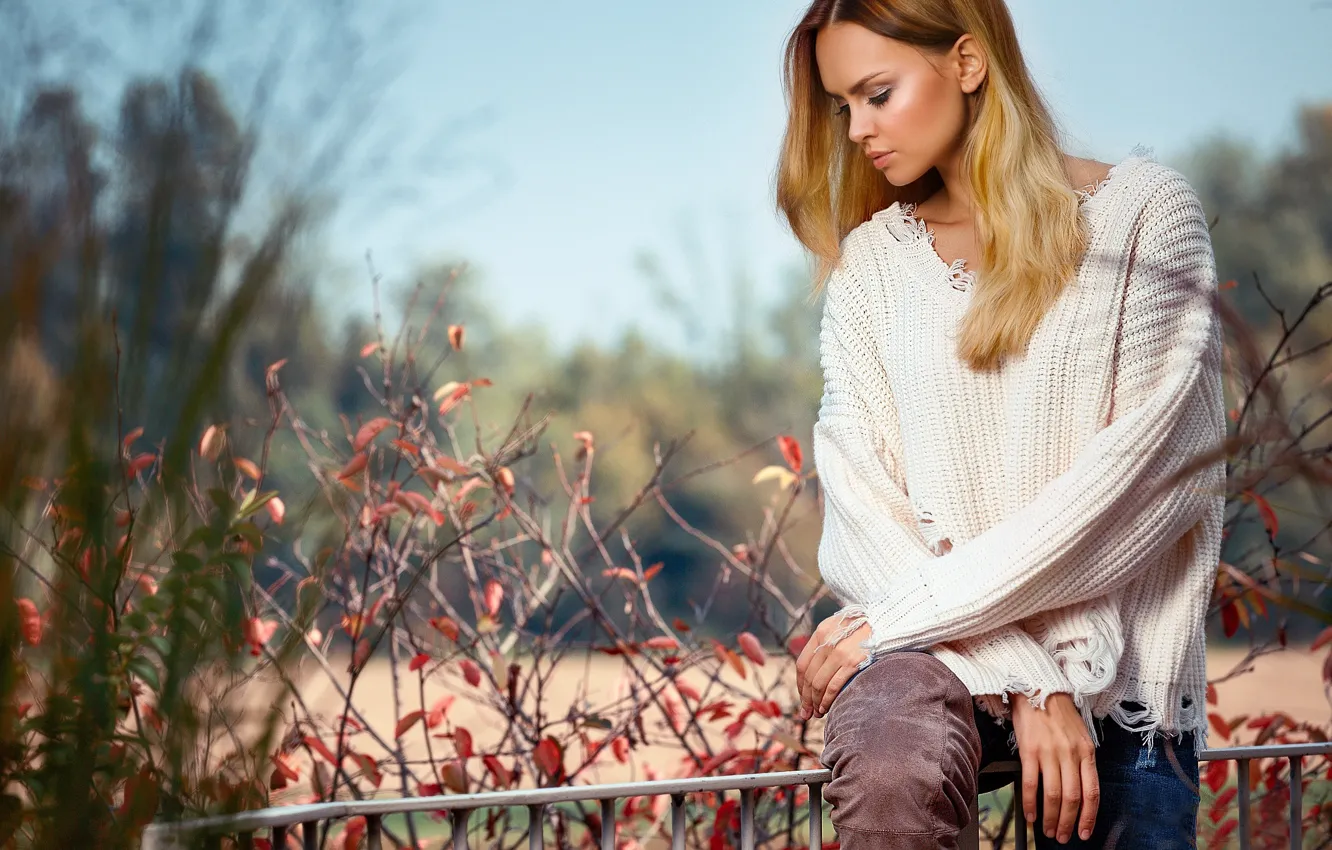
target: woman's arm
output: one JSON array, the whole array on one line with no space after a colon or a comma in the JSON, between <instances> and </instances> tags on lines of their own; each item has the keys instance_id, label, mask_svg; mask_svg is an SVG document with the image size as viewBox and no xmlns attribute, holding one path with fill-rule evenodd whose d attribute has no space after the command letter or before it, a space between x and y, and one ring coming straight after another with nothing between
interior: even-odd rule
<instances>
[{"instance_id":1,"label":"woman's arm","mask_svg":"<svg viewBox=\"0 0 1332 850\"><path fill-rule=\"evenodd\" d=\"M834 644L864 621L867 609L892 588L912 564L935 558L916 527L902 472L900 432L890 386L873 342L883 332L871 316L881 322L891 308L877 287L868 286L842 264L829 281L820 329L821 364L824 380L823 397L813 436L813 450L824 496L824 526L819 548L819 564L830 587L844 604L842 626L827 641ZM1033 637L1013 623L953 641L943 648L953 666L966 667L966 677L984 693L1022 692L1029 695L1073 691L1057 662ZM863 569L843 569L856 564Z\"/></svg>"},{"instance_id":2,"label":"woman's arm","mask_svg":"<svg viewBox=\"0 0 1332 850\"><path fill-rule=\"evenodd\" d=\"M1003 521L937 558L916 557L893 569L894 581L865 608L874 633L864 645L871 653L924 646L984 633L996 622L1011 622L1110 592L1135 577L1135 568L1172 546L1224 499L1224 462L1214 459L1172 486L1162 487L1202 454L1219 450L1225 435L1219 319L1213 302L1216 280L1211 243L1202 207L1191 187L1174 171L1149 196L1133 240L1118 343L1113 422L1094 436L1065 473L1050 481L1034 499ZM866 516L885 513L863 490L844 485L839 511L846 519L827 548L839 553L877 533ZM853 460L829 454L832 480L854 481L856 477L835 468ZM835 440L862 439L840 433Z\"/></svg>"}]
</instances>

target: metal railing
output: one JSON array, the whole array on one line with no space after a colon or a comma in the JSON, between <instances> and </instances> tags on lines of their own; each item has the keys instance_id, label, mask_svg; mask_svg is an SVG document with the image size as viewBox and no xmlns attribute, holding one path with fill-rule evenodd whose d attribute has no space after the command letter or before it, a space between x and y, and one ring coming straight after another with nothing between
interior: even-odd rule
<instances>
[{"instance_id":1,"label":"metal railing","mask_svg":"<svg viewBox=\"0 0 1332 850\"><path fill-rule=\"evenodd\" d=\"M234 837L242 848L252 848L255 833L268 830L274 850L284 850L290 828L300 826L305 850L317 850L320 824L339 819L365 817L368 850L383 850L383 818L389 815L446 811L452 826L452 850L467 850L467 823L472 812L479 809L524 807L529 811L528 850L543 848L544 808L561 802L600 802L601 850L615 850L615 802L629 797L671 796L671 848L684 850L686 831L685 796L697 793L739 791L740 849L755 850L755 790L807 786L809 790L809 848L822 847L823 806L822 786L832 779L828 769L807 770L464 794L338 802L279 807L185 822L152 824L145 832L141 850L170 850L188 839ZM1253 760L1275 758L1288 759L1290 770L1290 848L1303 847L1302 758L1312 756L1332 756L1332 742L1204 749L1200 761L1237 761L1238 834L1241 850L1249 850L1253 838L1250 805L1250 770ZM973 801L971 823L960 841L960 850L980 850L978 803ZM1016 778L1020 769L1015 761L990 764L982 773ZM1024 819L1016 818L1016 850L1028 848L1028 837Z\"/></svg>"}]
</instances>

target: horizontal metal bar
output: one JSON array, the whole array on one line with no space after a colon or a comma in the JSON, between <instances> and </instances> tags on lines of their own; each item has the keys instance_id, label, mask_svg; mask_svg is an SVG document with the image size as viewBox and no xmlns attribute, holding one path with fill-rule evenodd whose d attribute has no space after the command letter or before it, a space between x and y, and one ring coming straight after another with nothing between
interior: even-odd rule
<instances>
[{"instance_id":1,"label":"horizontal metal bar","mask_svg":"<svg viewBox=\"0 0 1332 850\"><path fill-rule=\"evenodd\" d=\"M600 800L664 794L675 796L692 793L781 787L799 785L820 786L831 781L831 771L821 769L753 774L728 775L606 784L434 796L352 801L285 806L176 823L151 824L144 833L145 847L168 837L224 832L233 833L273 828L276 836L292 825L362 816L371 817L400 813L550 805L557 803ZM1234 747L1203 750L1199 757L1201 761L1332 756L1332 742L1322 743ZM982 773L1003 775L1019 773L1019 762L1008 761L989 765Z\"/></svg>"},{"instance_id":2,"label":"horizontal metal bar","mask_svg":"<svg viewBox=\"0 0 1332 850\"><path fill-rule=\"evenodd\" d=\"M1199 756L1199 761L1236 760L1271 758L1290 758L1296 756L1332 755L1332 742L1326 743L1312 743L1230 747L1226 748L1204 749Z\"/></svg>"},{"instance_id":3,"label":"horizontal metal bar","mask_svg":"<svg viewBox=\"0 0 1332 850\"><path fill-rule=\"evenodd\" d=\"M809 770L730 775L507 791L295 805L176 823L153 824L148 830L160 830L164 833L205 832L220 830L234 832L353 817L442 810L513 807L630 797L779 787L831 781L829 770Z\"/></svg>"}]
</instances>

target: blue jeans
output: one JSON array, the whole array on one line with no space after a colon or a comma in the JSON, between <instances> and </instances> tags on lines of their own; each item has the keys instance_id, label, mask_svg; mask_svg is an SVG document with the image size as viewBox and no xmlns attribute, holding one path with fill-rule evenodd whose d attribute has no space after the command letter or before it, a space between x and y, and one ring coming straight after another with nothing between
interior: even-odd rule
<instances>
[{"instance_id":1,"label":"blue jeans","mask_svg":"<svg viewBox=\"0 0 1332 850\"><path fill-rule=\"evenodd\" d=\"M1092 837L1084 842L1075 831L1067 845L1043 833L1043 794L1038 790L1037 816L1033 829L1037 849L1074 848L1081 850L1196 850L1196 834L1199 803L1199 765L1194 749L1194 733L1185 733L1181 740L1157 734L1149 753L1140 733L1128 731L1110 719L1098 719L1097 771L1102 796ZM973 720L981 738L981 768L994 762L1014 760L1016 754L1008 745L1013 729L1010 722L997 723L994 718L973 706ZM1010 780L980 784L981 793L1008 784ZM1143 708L1135 703L1124 703L1131 711ZM864 668L852 675L847 684L861 674ZM1013 787L1020 796L1020 780ZM1021 819L1020 799L1016 815Z\"/></svg>"}]
</instances>

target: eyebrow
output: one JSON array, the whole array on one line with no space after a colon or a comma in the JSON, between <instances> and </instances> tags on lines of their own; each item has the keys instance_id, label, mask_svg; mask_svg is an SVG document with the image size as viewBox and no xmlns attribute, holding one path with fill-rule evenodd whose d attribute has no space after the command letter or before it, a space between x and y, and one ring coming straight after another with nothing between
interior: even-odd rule
<instances>
[{"instance_id":1,"label":"eyebrow","mask_svg":"<svg viewBox=\"0 0 1332 850\"><path fill-rule=\"evenodd\" d=\"M887 69L880 69L864 76L851 87L848 93L851 95L856 95L862 92L869 81L882 74L887 73ZM837 98L841 97L833 93L829 92L830 97Z\"/></svg>"}]
</instances>

